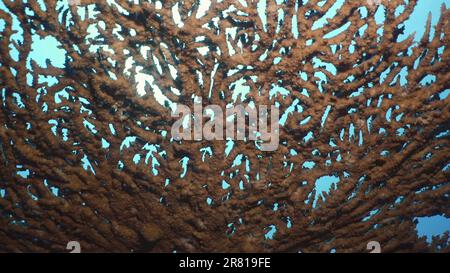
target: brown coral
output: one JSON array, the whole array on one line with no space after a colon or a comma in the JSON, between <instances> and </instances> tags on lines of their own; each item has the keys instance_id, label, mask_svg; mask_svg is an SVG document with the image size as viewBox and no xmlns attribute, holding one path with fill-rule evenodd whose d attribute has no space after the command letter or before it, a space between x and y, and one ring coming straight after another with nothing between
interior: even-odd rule
<instances>
[{"instance_id":1,"label":"brown coral","mask_svg":"<svg viewBox=\"0 0 450 273\"><path fill-rule=\"evenodd\" d=\"M198 1L111 1L81 0L79 5L62 5L62 1L45 1L45 12L36 0L4 2L10 13L0 9L0 16L6 23L0 44L0 88L2 95L0 117L0 188L5 192L0 201L0 251L65 251L66 242L75 240L81 243L83 251L162 251L213 252L244 251L328 252L334 248L341 252L366 251L367 242L374 240L381 242L383 251L449 251L448 233L430 246L415 232L414 217L437 214L450 216L448 163L449 97L440 100L439 93L449 88L449 11L443 7L441 17L432 37L430 19L423 38L415 45L413 36L399 42L402 26L412 13L417 1L385 1L385 22L380 26L373 17L379 6L366 6L367 16L362 16L362 1L346 1L335 16L322 27L313 27L337 1L326 1L322 6L316 1L267 1L265 24L258 12L259 1L213 1L207 13L197 19ZM260 105L279 104L280 113L289 113L280 134L280 148L274 152L260 152L253 142L235 141L230 151L230 142L176 142L170 140L170 127L175 120L170 115L169 102L192 105L194 95L203 97L203 104L217 104L224 108L236 96L238 101ZM56 67L47 61L46 69L29 59L34 35L55 37L66 54L65 67ZM339 182L328 194L316 191L317 180L327 176L337 177ZM23 43L13 42L13 13L23 29ZM249 94L238 94L237 83L248 86ZM155 98L157 86L166 97L161 104ZM40 79L40 75L57 77L55 85ZM436 81L424 87L423 78L433 74ZM277 229L272 241L264 236L273 226ZM18 61L11 57L11 44L19 50ZM138 85L142 83L147 93L141 97L138 93ZM290 93L269 92L275 85ZM90 26L98 29L99 35L92 39ZM395 16L395 9L404 5L404 12ZM346 27L345 31L333 36L331 31ZM405 82L401 82L402 68L407 70ZM69 95L58 96L64 88ZM181 23L173 18L179 12ZM293 23L298 29L298 35L293 32ZM278 20L281 9L285 19ZM169 72L177 70L176 78Z\"/></svg>"}]
</instances>

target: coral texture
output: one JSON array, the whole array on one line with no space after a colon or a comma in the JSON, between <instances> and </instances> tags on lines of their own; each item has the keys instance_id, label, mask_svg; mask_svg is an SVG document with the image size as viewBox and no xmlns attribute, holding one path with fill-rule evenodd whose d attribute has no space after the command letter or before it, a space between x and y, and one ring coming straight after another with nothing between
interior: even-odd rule
<instances>
[{"instance_id":1,"label":"coral texture","mask_svg":"<svg viewBox=\"0 0 450 273\"><path fill-rule=\"evenodd\" d=\"M450 218L449 150L450 98L440 96L449 86L449 11L443 5L439 21L433 29L429 18L424 35L416 41L414 35L399 39L417 1L380 1L383 6L362 1L345 1L333 17L327 13L338 1L212 1L204 13L198 1L42 1L2 1L7 9L0 9L0 18L5 22L0 41L0 252L64 252L68 241L79 241L83 251L154 252L331 252L366 252L367 241L379 241L383 252L450 251L448 232L428 244L415 230L415 217L442 214ZM275 152L262 152L253 141L171 141L170 128L176 119L169 114L172 105L181 103L192 107L196 97L202 97L204 105L216 104L224 108L229 104L278 105L281 114L280 145ZM41 63L30 57L42 54L34 46L41 39L55 39L58 51L66 54L62 66L50 59ZM318 186L331 182L327 192ZM382 13L382 22L375 17L376 13ZM15 24L23 30L16 32Z\"/></svg>"}]
</instances>

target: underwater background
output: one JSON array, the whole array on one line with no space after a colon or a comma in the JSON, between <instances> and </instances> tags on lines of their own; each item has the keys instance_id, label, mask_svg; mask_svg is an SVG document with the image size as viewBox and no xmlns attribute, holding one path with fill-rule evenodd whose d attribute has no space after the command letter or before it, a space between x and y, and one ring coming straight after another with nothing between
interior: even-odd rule
<instances>
[{"instance_id":1,"label":"underwater background","mask_svg":"<svg viewBox=\"0 0 450 273\"><path fill-rule=\"evenodd\" d=\"M84 252L364 252L369 241L379 241L383 252L449 252L450 213L449 86L449 0L334 1L289 0L183 1L93 1L0 0L0 252L65 252L68 241L79 241ZM280 148L273 152L263 152L256 141L176 141L171 138L170 127L175 120L169 113L180 104L192 106L201 96L205 105L216 104L226 108L236 104L273 105L280 109Z\"/></svg>"}]
</instances>

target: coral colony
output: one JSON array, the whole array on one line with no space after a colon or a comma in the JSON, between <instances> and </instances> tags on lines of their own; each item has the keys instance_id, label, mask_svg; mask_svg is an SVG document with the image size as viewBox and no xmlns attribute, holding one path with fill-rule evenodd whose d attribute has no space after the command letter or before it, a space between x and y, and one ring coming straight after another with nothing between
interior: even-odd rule
<instances>
[{"instance_id":1,"label":"coral colony","mask_svg":"<svg viewBox=\"0 0 450 273\"><path fill-rule=\"evenodd\" d=\"M450 101L449 94L449 1L435 0L346 1L342 0L315 1L248 0L122 1L64 0L0 1L0 252L372 252L448 252L450 223L449 146Z\"/></svg>"}]
</instances>

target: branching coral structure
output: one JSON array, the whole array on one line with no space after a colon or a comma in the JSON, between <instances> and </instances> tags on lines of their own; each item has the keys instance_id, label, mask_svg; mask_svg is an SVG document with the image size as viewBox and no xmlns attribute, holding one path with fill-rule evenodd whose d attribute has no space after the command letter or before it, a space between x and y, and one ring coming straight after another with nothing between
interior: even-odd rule
<instances>
[{"instance_id":1,"label":"branching coral structure","mask_svg":"<svg viewBox=\"0 0 450 273\"><path fill-rule=\"evenodd\" d=\"M70 1L38 0L18 1L0 0L0 252L64 252L68 241L78 241L85 252L365 252L368 241L379 241L383 252L450 252L449 231L428 241L416 232L417 218L435 215L450 217L449 150L450 117L449 96L449 9L442 3L439 19L430 15L422 33L405 33L419 1L296 0L149 1L89 0ZM261 151L255 141L236 140L212 141L176 141L171 137L172 111L179 103L191 107L200 97L204 106L215 104L224 109L238 103L249 105L275 105L280 111L279 148L272 152Z\"/></svg>"}]
</instances>

